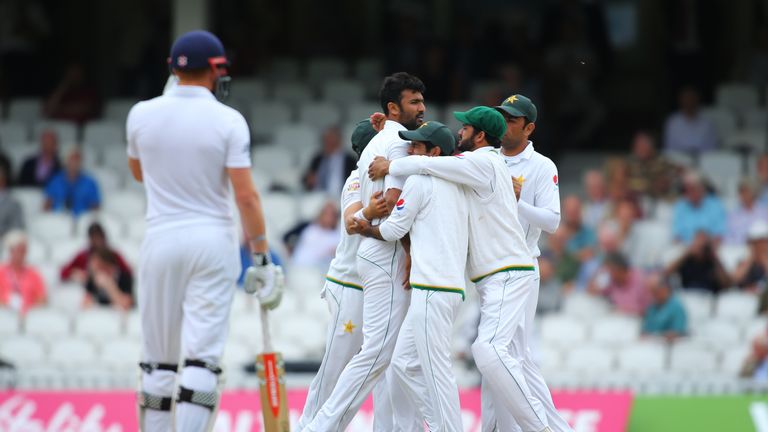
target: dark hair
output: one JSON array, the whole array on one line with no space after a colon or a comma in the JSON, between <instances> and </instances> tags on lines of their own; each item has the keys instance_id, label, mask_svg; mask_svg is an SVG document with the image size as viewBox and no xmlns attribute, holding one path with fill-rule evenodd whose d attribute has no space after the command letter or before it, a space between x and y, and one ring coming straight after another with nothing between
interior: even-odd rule
<instances>
[{"instance_id":1,"label":"dark hair","mask_svg":"<svg viewBox=\"0 0 768 432\"><path fill-rule=\"evenodd\" d=\"M605 264L609 266L615 266L625 270L629 268L629 263L626 257L622 254L618 252L613 252L608 254L605 258Z\"/></svg>"},{"instance_id":2,"label":"dark hair","mask_svg":"<svg viewBox=\"0 0 768 432\"><path fill-rule=\"evenodd\" d=\"M388 103L393 102L399 106L402 96L402 90L411 90L415 92L426 93L426 88L422 81L417 77L405 72L398 72L385 78L379 93L379 97L381 106L385 115L389 115Z\"/></svg>"},{"instance_id":3,"label":"dark hair","mask_svg":"<svg viewBox=\"0 0 768 432\"><path fill-rule=\"evenodd\" d=\"M490 136L487 132L483 131L485 132L486 141L490 144L495 148L500 148L501 144L501 139L497 137Z\"/></svg>"},{"instance_id":4,"label":"dark hair","mask_svg":"<svg viewBox=\"0 0 768 432\"><path fill-rule=\"evenodd\" d=\"M106 234L104 229L102 225L98 222L93 222L93 223L89 225L87 232L89 237L93 236L94 235L100 235L105 238L106 238Z\"/></svg>"}]
</instances>

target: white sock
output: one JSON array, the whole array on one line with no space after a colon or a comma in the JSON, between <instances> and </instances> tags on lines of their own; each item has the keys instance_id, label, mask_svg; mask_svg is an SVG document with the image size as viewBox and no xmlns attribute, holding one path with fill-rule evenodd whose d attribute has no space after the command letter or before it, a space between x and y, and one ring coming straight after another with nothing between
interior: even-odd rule
<instances>
[{"instance_id":1,"label":"white sock","mask_svg":"<svg viewBox=\"0 0 768 432\"><path fill-rule=\"evenodd\" d=\"M212 412L208 408L198 405L186 402L177 402L176 407L176 430L186 432L206 432L206 428L210 416ZM182 369L180 380L180 385L191 390L207 392L215 391L217 387L217 376L207 369L198 367L186 367Z\"/></svg>"}]
</instances>

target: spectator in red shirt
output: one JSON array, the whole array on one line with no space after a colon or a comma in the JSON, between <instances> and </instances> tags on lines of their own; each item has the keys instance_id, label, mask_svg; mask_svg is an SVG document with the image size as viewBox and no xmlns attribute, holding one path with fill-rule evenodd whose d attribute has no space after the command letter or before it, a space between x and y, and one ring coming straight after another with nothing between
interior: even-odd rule
<instances>
[{"instance_id":1,"label":"spectator in red shirt","mask_svg":"<svg viewBox=\"0 0 768 432\"><path fill-rule=\"evenodd\" d=\"M118 264L117 255L112 251L106 248L99 248L91 252L89 259L89 275L85 287L87 293L84 299L84 307L88 308L95 304L102 306L110 306L116 309L125 311L133 307L133 278L130 272L121 270Z\"/></svg>"},{"instance_id":2,"label":"spectator in red shirt","mask_svg":"<svg viewBox=\"0 0 768 432\"><path fill-rule=\"evenodd\" d=\"M120 271L124 273L131 274L131 269L123 258L114 250L108 244L106 234L101 224L94 222L88 227L88 244L87 248L81 251L67 264L61 270L60 276L62 281L73 281L85 284L88 278L88 270L89 259L91 255L95 250L105 248L114 254Z\"/></svg>"},{"instance_id":3,"label":"spectator in red shirt","mask_svg":"<svg viewBox=\"0 0 768 432\"><path fill-rule=\"evenodd\" d=\"M47 300L45 285L43 279L36 269L26 264L27 238L21 230L11 230L5 237L5 245L7 249L9 258L7 263L0 265L0 305L11 308L23 314L31 308L45 304Z\"/></svg>"}]
</instances>

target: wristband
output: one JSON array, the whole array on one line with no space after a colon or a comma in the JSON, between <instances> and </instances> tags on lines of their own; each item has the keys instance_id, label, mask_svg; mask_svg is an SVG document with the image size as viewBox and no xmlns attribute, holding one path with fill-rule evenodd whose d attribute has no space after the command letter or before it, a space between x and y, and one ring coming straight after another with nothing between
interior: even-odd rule
<instances>
[{"instance_id":1,"label":"wristband","mask_svg":"<svg viewBox=\"0 0 768 432\"><path fill-rule=\"evenodd\" d=\"M365 209L359 209L354 215L355 218L364 220L368 222L370 222L370 220L366 218L363 211Z\"/></svg>"},{"instance_id":2,"label":"wristband","mask_svg":"<svg viewBox=\"0 0 768 432\"><path fill-rule=\"evenodd\" d=\"M256 266L263 266L267 265L271 263L271 258L268 253L253 253L252 257L253 259L253 265Z\"/></svg>"}]
</instances>

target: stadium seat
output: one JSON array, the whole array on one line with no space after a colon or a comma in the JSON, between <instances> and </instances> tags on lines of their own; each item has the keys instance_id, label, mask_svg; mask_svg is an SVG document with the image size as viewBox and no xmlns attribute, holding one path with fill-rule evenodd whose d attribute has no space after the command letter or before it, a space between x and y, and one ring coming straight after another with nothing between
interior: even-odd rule
<instances>
[{"instance_id":1,"label":"stadium seat","mask_svg":"<svg viewBox=\"0 0 768 432\"><path fill-rule=\"evenodd\" d=\"M341 106L345 106L351 103L361 102L365 97L363 84L354 80L332 80L324 83L322 90L322 99L328 102Z\"/></svg>"},{"instance_id":2,"label":"stadium seat","mask_svg":"<svg viewBox=\"0 0 768 432\"><path fill-rule=\"evenodd\" d=\"M285 102L259 102L251 105L250 110L249 125L252 136L260 140L269 139L274 136L275 130L279 127L291 123L292 119L292 113L290 107Z\"/></svg>"},{"instance_id":3,"label":"stadium seat","mask_svg":"<svg viewBox=\"0 0 768 432\"><path fill-rule=\"evenodd\" d=\"M42 212L45 200L45 197L43 193L39 188L31 187L15 187L11 189L11 193L21 206L27 221L31 220L33 216Z\"/></svg>"},{"instance_id":4,"label":"stadium seat","mask_svg":"<svg viewBox=\"0 0 768 432\"><path fill-rule=\"evenodd\" d=\"M72 239L74 236L74 219L70 214L64 213L56 213L50 212L48 213L39 213L35 215L28 221L29 231L39 239L43 240L50 243L62 240Z\"/></svg>"},{"instance_id":5,"label":"stadium seat","mask_svg":"<svg viewBox=\"0 0 768 432\"><path fill-rule=\"evenodd\" d=\"M666 363L666 352L664 347L661 343L647 342L643 342L622 349L618 354L618 366L620 371L642 374L655 374L663 371Z\"/></svg>"},{"instance_id":6,"label":"stadium seat","mask_svg":"<svg viewBox=\"0 0 768 432\"><path fill-rule=\"evenodd\" d=\"M0 309L0 339L4 339L10 336L14 336L19 334L21 329L21 324L20 317L16 311L8 308Z\"/></svg>"},{"instance_id":7,"label":"stadium seat","mask_svg":"<svg viewBox=\"0 0 768 432\"><path fill-rule=\"evenodd\" d=\"M742 113L742 127L746 130L753 130L766 131L768 128L768 110L761 108L757 108L748 110Z\"/></svg>"},{"instance_id":8,"label":"stadium seat","mask_svg":"<svg viewBox=\"0 0 768 432\"><path fill-rule=\"evenodd\" d=\"M757 317L758 305L758 298L756 294L738 291L730 291L720 295L716 304L716 317L720 319L741 322L749 321Z\"/></svg>"},{"instance_id":9,"label":"stadium seat","mask_svg":"<svg viewBox=\"0 0 768 432\"><path fill-rule=\"evenodd\" d=\"M138 373L138 364L141 358L141 345L136 340L126 339L117 339L108 341L102 345L101 354L98 359L98 363L114 371L125 371Z\"/></svg>"},{"instance_id":10,"label":"stadium seat","mask_svg":"<svg viewBox=\"0 0 768 432\"><path fill-rule=\"evenodd\" d=\"M253 347L257 351L261 351L262 347L262 332L261 319L258 312L252 314L233 316L230 321L230 332L233 339L237 339L249 346Z\"/></svg>"},{"instance_id":11,"label":"stadium seat","mask_svg":"<svg viewBox=\"0 0 768 432\"><path fill-rule=\"evenodd\" d=\"M301 192L303 189L302 179L304 174L304 170L296 167L289 168L286 168L278 172L273 174L271 183L273 188L279 188L279 190L284 190L292 193Z\"/></svg>"},{"instance_id":12,"label":"stadium seat","mask_svg":"<svg viewBox=\"0 0 768 432\"><path fill-rule=\"evenodd\" d=\"M630 344L637 341L639 337L641 324L639 319L623 315L610 315L594 321L591 330L591 341L596 344L612 347L623 346Z\"/></svg>"},{"instance_id":13,"label":"stadium seat","mask_svg":"<svg viewBox=\"0 0 768 432\"><path fill-rule=\"evenodd\" d=\"M635 223L630 233L627 244L631 246L629 256L633 265L644 268L649 268L658 266L662 264L661 259L665 250L667 250L672 243L672 234L670 224L653 220L644 220Z\"/></svg>"},{"instance_id":14,"label":"stadium seat","mask_svg":"<svg viewBox=\"0 0 768 432\"><path fill-rule=\"evenodd\" d=\"M75 315L81 311L85 294L84 287L78 283L64 283L57 286L48 286L48 299L50 307L63 312L69 316Z\"/></svg>"},{"instance_id":15,"label":"stadium seat","mask_svg":"<svg viewBox=\"0 0 768 432\"><path fill-rule=\"evenodd\" d=\"M743 336L742 340L748 343L752 341L756 336L761 335L768 335L768 319L762 316L743 323Z\"/></svg>"},{"instance_id":16,"label":"stadium seat","mask_svg":"<svg viewBox=\"0 0 768 432\"><path fill-rule=\"evenodd\" d=\"M30 139L28 127L26 123L19 121L2 121L0 124L0 146L6 147L13 143L27 143Z\"/></svg>"},{"instance_id":17,"label":"stadium seat","mask_svg":"<svg viewBox=\"0 0 768 432\"><path fill-rule=\"evenodd\" d=\"M120 239L126 237L126 229L125 224L122 218L109 213L95 212L89 212L79 217L76 222L76 232L78 237L86 237L88 228L92 223L97 222L102 225L109 239Z\"/></svg>"},{"instance_id":18,"label":"stadium seat","mask_svg":"<svg viewBox=\"0 0 768 432\"><path fill-rule=\"evenodd\" d=\"M747 356L750 352L750 348L746 346L742 347L732 347L721 352L720 371L723 375L733 378L738 376L741 369Z\"/></svg>"},{"instance_id":19,"label":"stadium seat","mask_svg":"<svg viewBox=\"0 0 768 432\"><path fill-rule=\"evenodd\" d=\"M323 130L315 127L309 124L297 124L293 125L287 125L276 128L274 140L274 144L286 151L290 151L292 155L298 152L306 152L314 154L315 152L320 150L320 137ZM290 160L297 166L298 159L294 157Z\"/></svg>"},{"instance_id":20,"label":"stadium seat","mask_svg":"<svg viewBox=\"0 0 768 432\"><path fill-rule=\"evenodd\" d=\"M86 246L85 241L80 239L67 239L65 240L59 240L51 242L48 242L49 250L50 262L57 266L62 266L68 262L79 252Z\"/></svg>"},{"instance_id":21,"label":"stadium seat","mask_svg":"<svg viewBox=\"0 0 768 432\"><path fill-rule=\"evenodd\" d=\"M247 364L254 364L256 356L255 347L249 344L244 343L238 340L233 340L228 340L224 350L221 362L222 367L225 373L229 373L240 370Z\"/></svg>"},{"instance_id":22,"label":"stadium seat","mask_svg":"<svg viewBox=\"0 0 768 432\"><path fill-rule=\"evenodd\" d=\"M271 175L264 170L258 167L253 166L251 171L254 183L259 192L264 193L268 192L270 188L272 182Z\"/></svg>"},{"instance_id":23,"label":"stadium seat","mask_svg":"<svg viewBox=\"0 0 768 432\"><path fill-rule=\"evenodd\" d=\"M125 317L125 334L129 339L136 340L141 340L142 329L141 326L141 316L137 310L131 310Z\"/></svg>"},{"instance_id":24,"label":"stadium seat","mask_svg":"<svg viewBox=\"0 0 768 432\"><path fill-rule=\"evenodd\" d=\"M126 125L127 117L132 107L139 101L132 99L113 99L107 101L104 113L103 119L116 122L119 124Z\"/></svg>"},{"instance_id":25,"label":"stadium seat","mask_svg":"<svg viewBox=\"0 0 768 432\"><path fill-rule=\"evenodd\" d=\"M708 349L687 344L672 345L670 361L670 370L679 374L694 375L712 373L717 370L717 363L716 354Z\"/></svg>"},{"instance_id":26,"label":"stadium seat","mask_svg":"<svg viewBox=\"0 0 768 432\"><path fill-rule=\"evenodd\" d=\"M63 338L52 341L49 356L49 360L51 364L67 371L73 371L92 366L96 359L97 351L94 344L87 340L75 338Z\"/></svg>"},{"instance_id":27,"label":"stadium seat","mask_svg":"<svg viewBox=\"0 0 768 432\"><path fill-rule=\"evenodd\" d=\"M724 177L740 178L742 171L742 162L740 156L731 152L713 151L701 154L699 160L699 169L704 176L713 180Z\"/></svg>"},{"instance_id":28,"label":"stadium seat","mask_svg":"<svg viewBox=\"0 0 768 432\"><path fill-rule=\"evenodd\" d=\"M564 316L547 316L542 321L542 330L541 337L543 342L549 344L556 344L559 346L576 346L587 340L587 328L580 320L574 317Z\"/></svg>"},{"instance_id":29,"label":"stadium seat","mask_svg":"<svg viewBox=\"0 0 768 432\"><path fill-rule=\"evenodd\" d=\"M301 82L279 82L275 84L273 89L275 101L287 103L294 106L298 106L305 103L313 101L314 98L311 89L305 84Z\"/></svg>"},{"instance_id":30,"label":"stadium seat","mask_svg":"<svg viewBox=\"0 0 768 432\"><path fill-rule=\"evenodd\" d=\"M20 167L28 157L29 157L35 152L36 148L30 143L25 143L12 143L2 146L2 151L8 158L12 167Z\"/></svg>"},{"instance_id":31,"label":"stadium seat","mask_svg":"<svg viewBox=\"0 0 768 432\"><path fill-rule=\"evenodd\" d=\"M122 324L123 318L121 314L110 308L94 308L83 311L75 316L74 328L76 336L96 342L103 342L117 338L123 333L122 328Z\"/></svg>"},{"instance_id":32,"label":"stadium seat","mask_svg":"<svg viewBox=\"0 0 768 432\"><path fill-rule=\"evenodd\" d=\"M87 171L95 178L103 198L104 197L109 198L114 193L121 190L123 187L123 177L114 169L106 167L96 167L94 168L88 168Z\"/></svg>"},{"instance_id":33,"label":"stadium seat","mask_svg":"<svg viewBox=\"0 0 768 432\"><path fill-rule=\"evenodd\" d=\"M126 224L127 234L127 238L131 239L135 241L142 241L146 230L146 222L144 218L136 218L129 220Z\"/></svg>"},{"instance_id":34,"label":"stadium seat","mask_svg":"<svg viewBox=\"0 0 768 432\"><path fill-rule=\"evenodd\" d=\"M737 118L733 111L722 107L707 107L702 110L702 114L713 121L717 132L718 138L721 142L737 130Z\"/></svg>"},{"instance_id":35,"label":"stadium seat","mask_svg":"<svg viewBox=\"0 0 768 432\"><path fill-rule=\"evenodd\" d=\"M32 237L27 239L27 256L26 258L27 262L34 265L45 264L49 258L48 248L46 243L38 239Z\"/></svg>"},{"instance_id":36,"label":"stadium seat","mask_svg":"<svg viewBox=\"0 0 768 432\"><path fill-rule=\"evenodd\" d=\"M298 108L298 119L301 124L308 125L316 129L321 132L332 126L339 125L342 119L341 112L337 105L329 102L309 102L311 103L301 104Z\"/></svg>"},{"instance_id":37,"label":"stadium seat","mask_svg":"<svg viewBox=\"0 0 768 432\"><path fill-rule=\"evenodd\" d=\"M616 357L616 353L612 350L608 348L595 346L580 346L571 349L565 357L565 363L564 368L571 372L599 374L611 371L615 368Z\"/></svg>"},{"instance_id":38,"label":"stadium seat","mask_svg":"<svg viewBox=\"0 0 768 432\"><path fill-rule=\"evenodd\" d=\"M459 111L466 111L475 106L471 103L454 103L446 106L445 109L443 120L442 122L453 132L457 132L462 126L461 122L458 121L453 114L454 112Z\"/></svg>"},{"instance_id":39,"label":"stadium seat","mask_svg":"<svg viewBox=\"0 0 768 432\"><path fill-rule=\"evenodd\" d=\"M684 306L689 322L689 326L695 326L703 322L708 320L713 316L714 302L713 296L707 293L696 291L684 291L678 290L677 294Z\"/></svg>"},{"instance_id":40,"label":"stadium seat","mask_svg":"<svg viewBox=\"0 0 768 432\"><path fill-rule=\"evenodd\" d=\"M382 78L382 71L383 67L380 59L373 57L375 58L361 58L356 61L353 66L353 73L354 77L365 82L379 82Z\"/></svg>"},{"instance_id":41,"label":"stadium seat","mask_svg":"<svg viewBox=\"0 0 768 432\"><path fill-rule=\"evenodd\" d=\"M309 60L307 67L307 77L311 85L315 87L328 80L340 80L346 77L347 73L347 68L343 60L336 58L317 58Z\"/></svg>"},{"instance_id":42,"label":"stadium seat","mask_svg":"<svg viewBox=\"0 0 768 432\"><path fill-rule=\"evenodd\" d=\"M753 85L745 83L732 83L719 84L715 92L715 100L716 106L736 111L755 108L759 105L759 96L757 87Z\"/></svg>"},{"instance_id":43,"label":"stadium seat","mask_svg":"<svg viewBox=\"0 0 768 432\"><path fill-rule=\"evenodd\" d=\"M289 290L296 294L300 304L303 299L308 297L312 301L316 301L316 296L321 290L325 280L325 276L324 272L312 267L292 267L286 277L287 286L285 290Z\"/></svg>"},{"instance_id":44,"label":"stadium seat","mask_svg":"<svg viewBox=\"0 0 768 432\"><path fill-rule=\"evenodd\" d=\"M723 141L724 148L737 150L742 149L746 149L753 153L761 154L766 151L766 144L768 140L765 129L745 129L747 130L737 131L725 137Z\"/></svg>"},{"instance_id":45,"label":"stadium seat","mask_svg":"<svg viewBox=\"0 0 768 432\"><path fill-rule=\"evenodd\" d=\"M18 335L4 337L0 341L0 357L10 362L18 367L27 367L45 364L46 361L45 348L44 344L39 339Z\"/></svg>"},{"instance_id":46,"label":"stadium seat","mask_svg":"<svg viewBox=\"0 0 768 432\"><path fill-rule=\"evenodd\" d=\"M108 214L126 221L144 218L146 210L146 200L145 195L133 192L126 191L122 192L114 192L105 197L103 204L103 211Z\"/></svg>"},{"instance_id":47,"label":"stadium seat","mask_svg":"<svg viewBox=\"0 0 768 432\"><path fill-rule=\"evenodd\" d=\"M717 249L717 254L723 266L728 273L734 272L741 261L747 258L749 254L749 250L747 246L743 244L731 245L733 244L722 244Z\"/></svg>"},{"instance_id":48,"label":"stadium seat","mask_svg":"<svg viewBox=\"0 0 768 432\"><path fill-rule=\"evenodd\" d=\"M369 118L373 113L383 111L379 104L371 102L358 102L347 105L345 116L347 126L349 127L349 134L344 136L344 145L349 147L350 143L351 132L354 128L354 125L361 120Z\"/></svg>"},{"instance_id":49,"label":"stadium seat","mask_svg":"<svg viewBox=\"0 0 768 432\"><path fill-rule=\"evenodd\" d=\"M128 174L130 173L127 161L126 144L119 144L117 145L106 146L101 149L101 161L103 166L113 170L118 174ZM132 177L130 181L134 181Z\"/></svg>"},{"instance_id":50,"label":"stadium seat","mask_svg":"<svg viewBox=\"0 0 768 432\"><path fill-rule=\"evenodd\" d=\"M541 370L545 372L559 370L562 366L562 356L560 350L555 347L555 345L541 345L537 351L536 360Z\"/></svg>"},{"instance_id":51,"label":"stadium seat","mask_svg":"<svg viewBox=\"0 0 768 432\"><path fill-rule=\"evenodd\" d=\"M29 337L36 337L48 341L54 340L70 336L71 332L71 324L68 316L60 311L49 308L31 309L27 314L24 320L24 334Z\"/></svg>"},{"instance_id":52,"label":"stadium seat","mask_svg":"<svg viewBox=\"0 0 768 432\"><path fill-rule=\"evenodd\" d=\"M263 101L267 99L267 85L263 80L256 78L250 78L240 77L232 80L231 91L230 93L232 97L251 102L256 101Z\"/></svg>"},{"instance_id":53,"label":"stadium seat","mask_svg":"<svg viewBox=\"0 0 768 432\"><path fill-rule=\"evenodd\" d=\"M124 130L125 124L117 121L103 120L86 123L83 133L83 146L87 149L95 149L107 146L120 145L124 147L126 138Z\"/></svg>"},{"instance_id":54,"label":"stadium seat","mask_svg":"<svg viewBox=\"0 0 768 432\"><path fill-rule=\"evenodd\" d=\"M310 192L302 195L302 197L299 201L299 211L300 219L305 220L314 220L317 216L325 204L330 201L337 205L336 200L321 192Z\"/></svg>"},{"instance_id":55,"label":"stadium seat","mask_svg":"<svg viewBox=\"0 0 768 432\"><path fill-rule=\"evenodd\" d=\"M742 332L739 326L731 322L718 319L713 319L706 322L701 323L695 328L691 329L691 338L696 341L711 347L727 347L736 346L742 343L741 337Z\"/></svg>"},{"instance_id":56,"label":"stadium seat","mask_svg":"<svg viewBox=\"0 0 768 432\"><path fill-rule=\"evenodd\" d=\"M586 293L575 292L566 296L563 300L563 307L562 311L564 315L583 320L589 320L598 319L609 313L610 309L609 303L604 299L593 296Z\"/></svg>"},{"instance_id":57,"label":"stadium seat","mask_svg":"<svg viewBox=\"0 0 768 432\"><path fill-rule=\"evenodd\" d=\"M28 124L32 124L42 118L42 111L43 103L41 99L33 98L22 98L18 99L10 100L8 115L8 120L17 121Z\"/></svg>"},{"instance_id":58,"label":"stadium seat","mask_svg":"<svg viewBox=\"0 0 768 432\"><path fill-rule=\"evenodd\" d=\"M253 165L254 169L268 174L271 178L286 169L296 168L295 158L290 148L282 147L278 145L265 145L256 147L253 152Z\"/></svg>"},{"instance_id":59,"label":"stadium seat","mask_svg":"<svg viewBox=\"0 0 768 432\"><path fill-rule=\"evenodd\" d=\"M37 122L33 125L33 132L32 139L34 142L38 142L42 133L47 130L51 129L55 131L58 137L59 142L62 147L78 143L78 131L77 126L75 123L64 121L58 121L47 120L43 121Z\"/></svg>"},{"instance_id":60,"label":"stadium seat","mask_svg":"<svg viewBox=\"0 0 768 432\"><path fill-rule=\"evenodd\" d=\"M300 65L298 60L293 58L277 58L272 60L269 69L269 74L271 79L277 81L294 81L300 79L301 70Z\"/></svg>"}]
</instances>

